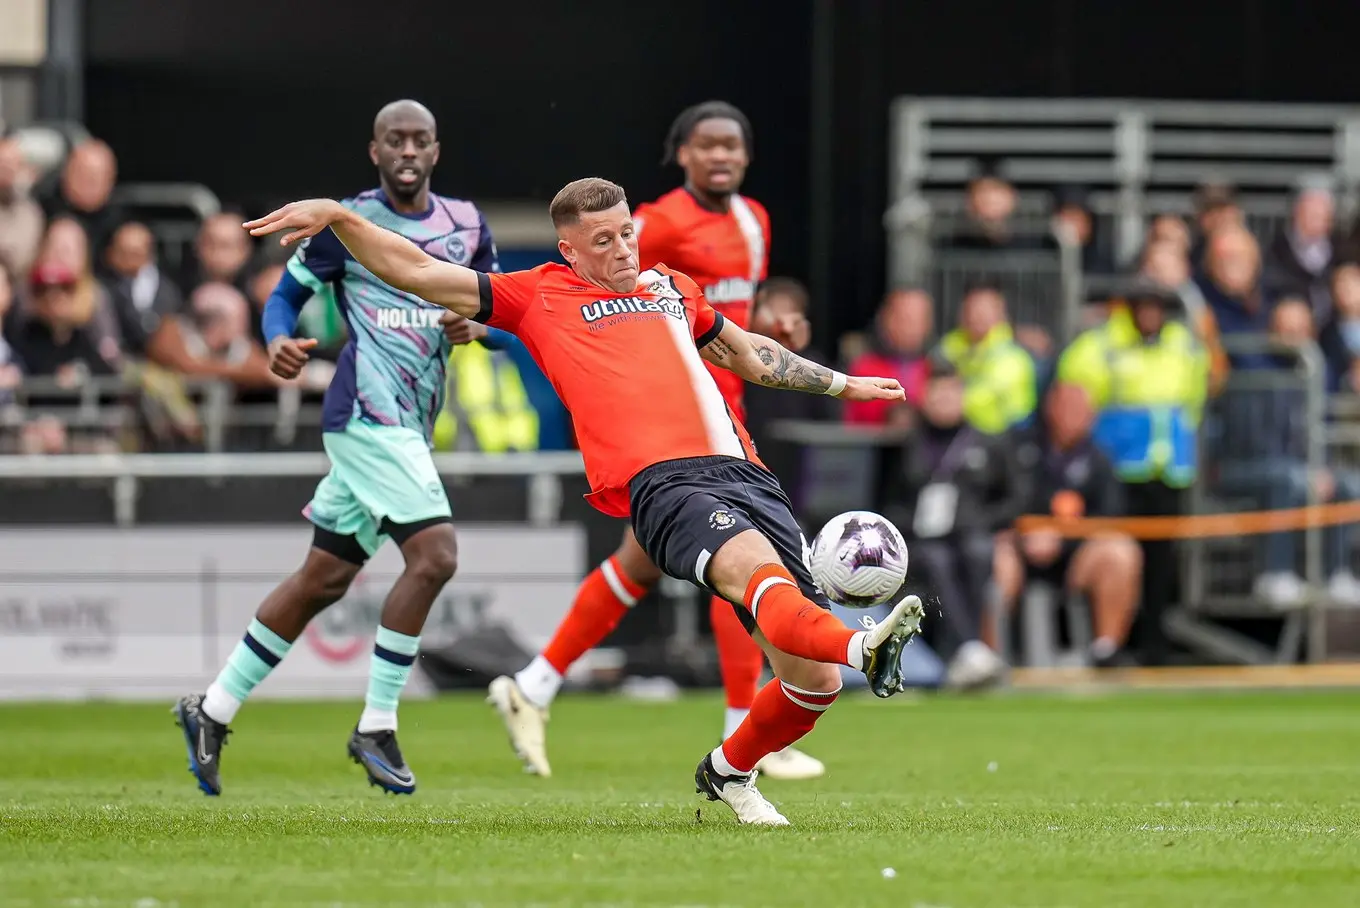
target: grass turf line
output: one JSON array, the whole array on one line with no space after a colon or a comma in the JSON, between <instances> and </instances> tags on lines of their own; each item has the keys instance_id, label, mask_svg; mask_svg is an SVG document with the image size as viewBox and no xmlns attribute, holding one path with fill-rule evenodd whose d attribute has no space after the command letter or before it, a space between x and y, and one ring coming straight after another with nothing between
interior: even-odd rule
<instances>
[{"instance_id":1,"label":"grass turf line","mask_svg":"<svg viewBox=\"0 0 1360 908\"><path fill-rule=\"evenodd\" d=\"M693 796L692 768L720 730L721 701L708 695L663 705L572 695L556 703L548 739L555 775L546 781L520 773L493 712L472 696L403 704L401 740L421 787L413 798L391 799L370 788L343 751L358 705L252 702L242 711L223 757L224 797L207 799L195 789L167 705L8 705L0 713L0 905L227 905L314 904L841 906L1144 906L1353 905L1360 888L1360 730L1355 693L1157 694L1091 698L1048 697L843 699L805 744L829 766L825 780L761 784L795 826L778 830L739 828L726 808Z\"/></svg>"}]
</instances>

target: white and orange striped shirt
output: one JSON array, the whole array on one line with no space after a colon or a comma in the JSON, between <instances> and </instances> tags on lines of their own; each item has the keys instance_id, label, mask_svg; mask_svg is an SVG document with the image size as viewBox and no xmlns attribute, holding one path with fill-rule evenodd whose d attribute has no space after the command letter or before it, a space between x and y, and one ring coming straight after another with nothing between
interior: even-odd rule
<instances>
[{"instance_id":1,"label":"white and orange striped shirt","mask_svg":"<svg viewBox=\"0 0 1360 908\"><path fill-rule=\"evenodd\" d=\"M482 303L477 321L518 334L571 413L591 490L586 500L603 513L619 517L629 516L629 481L644 468L667 460L722 455L759 462L747 431L729 407L698 351L717 336L724 322L691 279L660 264L642 273L633 293L615 293L586 282L565 265L548 264L525 272L480 275Z\"/></svg>"}]
</instances>

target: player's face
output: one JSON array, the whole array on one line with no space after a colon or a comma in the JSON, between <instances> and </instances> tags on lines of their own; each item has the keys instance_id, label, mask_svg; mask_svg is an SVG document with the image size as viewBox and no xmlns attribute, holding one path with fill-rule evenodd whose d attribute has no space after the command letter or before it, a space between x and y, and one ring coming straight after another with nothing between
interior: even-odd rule
<instances>
[{"instance_id":1,"label":"player's face","mask_svg":"<svg viewBox=\"0 0 1360 908\"><path fill-rule=\"evenodd\" d=\"M564 226L559 231L559 251L577 273L586 280L621 293L630 292L636 288L639 271L636 231L627 203L623 202L605 211L582 214L577 224Z\"/></svg>"},{"instance_id":2,"label":"player's face","mask_svg":"<svg viewBox=\"0 0 1360 908\"><path fill-rule=\"evenodd\" d=\"M678 152L679 163L686 173L687 182L699 191L716 195L726 195L738 192L749 163L748 154L740 124L733 119L714 118L701 121L695 126L688 139Z\"/></svg>"},{"instance_id":3,"label":"player's face","mask_svg":"<svg viewBox=\"0 0 1360 908\"><path fill-rule=\"evenodd\" d=\"M370 145L370 157L380 173L383 186L390 196L403 201L410 201L427 188L434 167L439 157L439 145L429 124L417 121L405 122L399 120L390 124Z\"/></svg>"}]
</instances>

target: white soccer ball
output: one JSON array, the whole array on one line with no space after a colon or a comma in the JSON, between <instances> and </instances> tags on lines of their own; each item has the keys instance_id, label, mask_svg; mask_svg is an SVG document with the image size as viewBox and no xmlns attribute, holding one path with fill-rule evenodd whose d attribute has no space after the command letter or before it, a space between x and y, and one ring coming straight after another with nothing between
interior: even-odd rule
<instances>
[{"instance_id":1,"label":"white soccer ball","mask_svg":"<svg viewBox=\"0 0 1360 908\"><path fill-rule=\"evenodd\" d=\"M908 552L904 538L894 524L877 513L866 511L850 511L836 516L825 525L813 540L809 554L809 568L814 581L825 596L837 604L853 608L870 608L886 603L898 594L906 579L908 567Z\"/></svg>"}]
</instances>

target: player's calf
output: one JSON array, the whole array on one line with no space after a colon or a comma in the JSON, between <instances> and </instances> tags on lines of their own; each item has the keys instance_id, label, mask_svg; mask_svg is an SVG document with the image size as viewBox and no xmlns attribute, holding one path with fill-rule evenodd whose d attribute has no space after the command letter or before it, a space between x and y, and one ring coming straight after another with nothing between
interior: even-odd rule
<instances>
[{"instance_id":1,"label":"player's calf","mask_svg":"<svg viewBox=\"0 0 1360 908\"><path fill-rule=\"evenodd\" d=\"M900 602L884 623L869 631L852 631L811 597L781 560L768 540L757 530L746 530L726 541L710 559L707 569L708 584L732 601L741 601L768 642L779 651L816 662L850 666L865 673L876 696L887 697L900 690L900 657L905 645L919 630L924 610L918 597L909 597Z\"/></svg>"},{"instance_id":2,"label":"player's calf","mask_svg":"<svg viewBox=\"0 0 1360 908\"><path fill-rule=\"evenodd\" d=\"M205 794L220 795L220 752L229 732L227 727L250 694L286 656L309 620L345 595L361 565L338 556L331 549L349 552L345 540L357 547L352 538L335 536L319 529L303 566L270 593L206 694L183 697L172 710L185 738L190 768Z\"/></svg>"},{"instance_id":3,"label":"player's calf","mask_svg":"<svg viewBox=\"0 0 1360 908\"><path fill-rule=\"evenodd\" d=\"M365 770L370 783L392 793L411 794L415 789L415 777L405 762L396 740L398 704L419 652L420 635L434 600L457 571L457 538L447 517L440 517L409 524L384 523L383 530L400 546L406 566L387 596L375 637L364 709L348 745L349 756Z\"/></svg>"}]
</instances>

